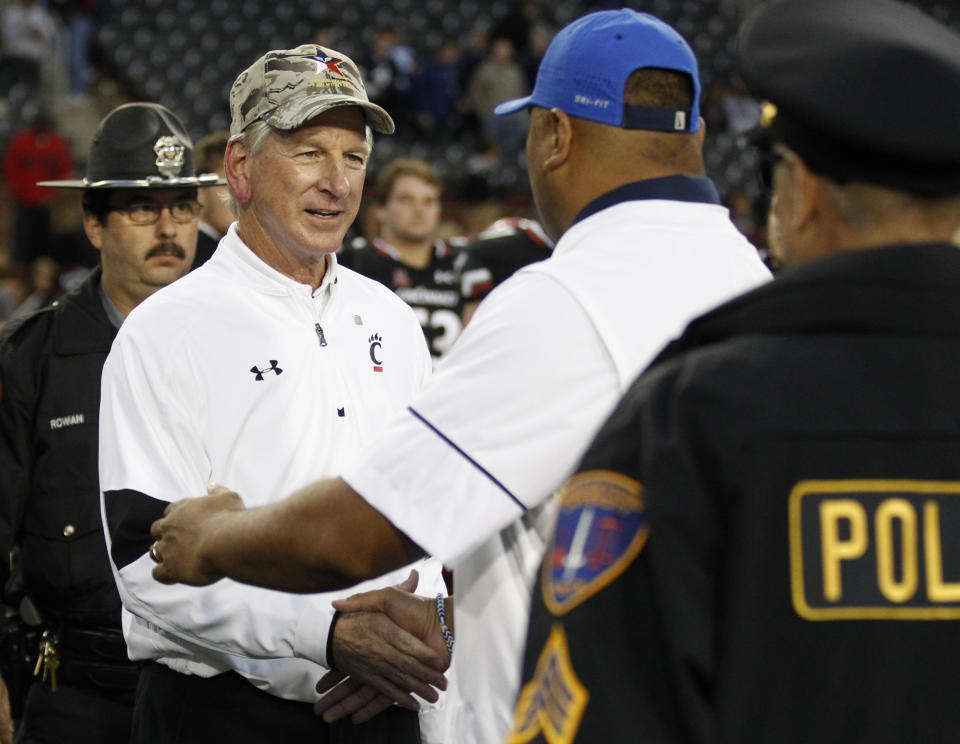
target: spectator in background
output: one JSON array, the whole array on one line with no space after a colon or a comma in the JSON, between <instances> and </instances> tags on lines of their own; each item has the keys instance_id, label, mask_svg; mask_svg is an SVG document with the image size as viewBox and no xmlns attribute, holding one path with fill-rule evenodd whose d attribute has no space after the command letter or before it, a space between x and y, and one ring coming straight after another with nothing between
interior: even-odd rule
<instances>
[{"instance_id":1,"label":"spectator in background","mask_svg":"<svg viewBox=\"0 0 960 744\"><path fill-rule=\"evenodd\" d=\"M538 3L527 0L508 0L506 13L499 17L493 24L490 31L491 39L506 38L512 42L514 53L518 58L522 58L526 53L529 42L530 32L534 23L540 16L540 9ZM529 83L533 84L533 78Z\"/></svg>"},{"instance_id":2,"label":"spectator in background","mask_svg":"<svg viewBox=\"0 0 960 744\"><path fill-rule=\"evenodd\" d=\"M417 130L421 136L430 138L434 141L448 141L457 136L460 130L459 111L461 92L458 76L458 66L460 59L460 47L456 41L447 39L422 59L412 81L411 93Z\"/></svg>"},{"instance_id":3,"label":"spectator in background","mask_svg":"<svg viewBox=\"0 0 960 744\"><path fill-rule=\"evenodd\" d=\"M58 53L57 42L59 31L55 18L39 0L12 0L4 8L0 17L0 33L4 55L0 69L0 91L6 92L12 84L20 82L35 90L39 88L43 75L44 65Z\"/></svg>"},{"instance_id":4,"label":"spectator in background","mask_svg":"<svg viewBox=\"0 0 960 744\"><path fill-rule=\"evenodd\" d=\"M68 42L69 77L70 93L76 96L86 96L90 79L90 39L95 30L97 12L102 3L97 0L53 0L53 5L60 12L67 30Z\"/></svg>"},{"instance_id":5,"label":"spectator in background","mask_svg":"<svg viewBox=\"0 0 960 744\"><path fill-rule=\"evenodd\" d=\"M533 23L530 27L527 46L523 53L518 55L518 60L525 73L529 87L533 86L540 63L557 30L543 20Z\"/></svg>"},{"instance_id":6,"label":"spectator in background","mask_svg":"<svg viewBox=\"0 0 960 744\"><path fill-rule=\"evenodd\" d=\"M398 127L398 134L404 133L412 116L411 82L414 71L415 56L410 45L404 42L402 33L394 29L380 29L375 34L368 51L359 58L358 63L366 83L370 100L390 111Z\"/></svg>"},{"instance_id":7,"label":"spectator in background","mask_svg":"<svg viewBox=\"0 0 960 744\"><path fill-rule=\"evenodd\" d=\"M470 81L473 77L473 74L490 52L490 34L485 26L477 25L467 33L467 38L460 46L460 60L457 66L457 78L460 85L460 90L465 91L470 87Z\"/></svg>"},{"instance_id":8,"label":"spectator in background","mask_svg":"<svg viewBox=\"0 0 960 744\"><path fill-rule=\"evenodd\" d=\"M229 190L225 184L204 189L199 198L202 206L198 226L198 237L196 254L192 268L196 268L206 262L213 254L220 240L235 218L229 202ZM222 130L207 135L197 142L195 148L195 163L198 174L213 173L222 179L225 177L224 164L224 155L230 132Z\"/></svg>"},{"instance_id":9,"label":"spectator in background","mask_svg":"<svg viewBox=\"0 0 960 744\"><path fill-rule=\"evenodd\" d=\"M0 269L0 330L13 315L14 311L21 301L25 293L23 278L4 269Z\"/></svg>"},{"instance_id":10,"label":"spectator in background","mask_svg":"<svg viewBox=\"0 0 960 744\"><path fill-rule=\"evenodd\" d=\"M324 18L317 21L310 42L311 43L328 48L335 48L335 44L336 40L334 36L333 26L329 19Z\"/></svg>"},{"instance_id":11,"label":"spectator in background","mask_svg":"<svg viewBox=\"0 0 960 744\"><path fill-rule=\"evenodd\" d=\"M497 147L502 156L508 158L516 156L521 150L526 129L526 116L504 118L495 116L494 109L500 102L521 97L530 90L524 71L516 61L513 42L509 38L501 37L493 39L488 56L474 71L467 92L471 108L479 119L483 135L488 145Z\"/></svg>"},{"instance_id":12,"label":"spectator in background","mask_svg":"<svg viewBox=\"0 0 960 744\"><path fill-rule=\"evenodd\" d=\"M55 194L55 190L37 185L38 181L63 179L70 175L74 166L68 142L56 132L51 118L45 109L40 109L32 123L13 137L9 143L4 158L4 174L14 202L12 241L14 262L25 270L39 255L52 255L52 241L50 203Z\"/></svg>"},{"instance_id":13,"label":"spectator in background","mask_svg":"<svg viewBox=\"0 0 960 744\"><path fill-rule=\"evenodd\" d=\"M735 135L743 133L759 125L761 114L761 104L749 94L743 78L738 75L733 78L729 87L723 91L720 103L724 114L727 132Z\"/></svg>"},{"instance_id":14,"label":"spectator in background","mask_svg":"<svg viewBox=\"0 0 960 744\"><path fill-rule=\"evenodd\" d=\"M30 263L28 275L29 295L13 310L12 317L27 315L50 304L59 297L62 293L59 283L60 267L56 260L48 256L39 256Z\"/></svg>"},{"instance_id":15,"label":"spectator in background","mask_svg":"<svg viewBox=\"0 0 960 744\"><path fill-rule=\"evenodd\" d=\"M460 333L462 304L456 249L437 237L441 214L441 182L430 163L417 159L401 158L388 163L377 178L375 218L379 225L379 235L371 240L369 246L364 239L355 240L349 249L337 256L343 264L389 287L414 309L425 335L435 363L448 349Z\"/></svg>"},{"instance_id":16,"label":"spectator in background","mask_svg":"<svg viewBox=\"0 0 960 744\"><path fill-rule=\"evenodd\" d=\"M480 135L481 128L479 119L473 109L468 94L470 83L477 68L488 56L490 44L490 37L485 25L477 25L468 32L465 39L460 45L457 73L458 85L460 92L460 101L459 106L462 119L462 130L471 146Z\"/></svg>"},{"instance_id":17,"label":"spectator in background","mask_svg":"<svg viewBox=\"0 0 960 744\"><path fill-rule=\"evenodd\" d=\"M479 25L469 31L465 43L461 46L458 67L458 82L461 90L466 91L469 87L470 82L477 67L485 60L489 53L490 37L486 27Z\"/></svg>"}]
</instances>

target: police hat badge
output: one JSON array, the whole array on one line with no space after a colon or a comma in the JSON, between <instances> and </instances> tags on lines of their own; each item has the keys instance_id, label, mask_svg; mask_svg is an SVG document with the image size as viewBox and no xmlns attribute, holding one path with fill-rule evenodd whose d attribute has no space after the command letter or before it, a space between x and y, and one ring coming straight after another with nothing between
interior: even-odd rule
<instances>
[{"instance_id":1,"label":"police hat badge","mask_svg":"<svg viewBox=\"0 0 960 744\"><path fill-rule=\"evenodd\" d=\"M79 180L45 181L37 185L67 188L97 189L104 188L155 188L200 187L222 185L226 182L215 174L195 174L193 160L193 144L181 121L166 107L153 103L132 103L122 105L110 112L100 123L90 146L85 177Z\"/></svg>"}]
</instances>

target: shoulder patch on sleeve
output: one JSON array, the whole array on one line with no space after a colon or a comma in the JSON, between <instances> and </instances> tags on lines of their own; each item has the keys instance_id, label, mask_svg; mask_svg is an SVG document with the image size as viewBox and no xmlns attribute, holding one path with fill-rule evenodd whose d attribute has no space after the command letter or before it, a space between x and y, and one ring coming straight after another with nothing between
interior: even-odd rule
<instances>
[{"instance_id":1,"label":"shoulder patch on sleeve","mask_svg":"<svg viewBox=\"0 0 960 744\"><path fill-rule=\"evenodd\" d=\"M546 740L552 744L569 744L574 741L585 709L590 697L589 693L577 677L572 665L566 635L562 626L558 622L553 627L550 635L539 657L533 679L522 688L515 711L513 726L506 739L507 744L525 744L542 732Z\"/></svg>"},{"instance_id":2,"label":"shoulder patch on sleeve","mask_svg":"<svg viewBox=\"0 0 960 744\"><path fill-rule=\"evenodd\" d=\"M644 547L649 531L642 485L631 477L609 470L594 470L575 474L557 491L558 515L553 537L548 545L542 571L542 591L544 604L555 615L565 614L610 583L623 572Z\"/></svg>"}]
</instances>

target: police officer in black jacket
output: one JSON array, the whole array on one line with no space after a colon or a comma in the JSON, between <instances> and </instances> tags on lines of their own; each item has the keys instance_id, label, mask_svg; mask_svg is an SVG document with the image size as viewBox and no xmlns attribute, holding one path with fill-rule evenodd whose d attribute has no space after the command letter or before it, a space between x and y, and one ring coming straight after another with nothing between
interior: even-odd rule
<instances>
[{"instance_id":1,"label":"police officer in black jacket","mask_svg":"<svg viewBox=\"0 0 960 744\"><path fill-rule=\"evenodd\" d=\"M559 517L535 591L522 688L511 741L736 743L743 742L954 742L960 730L960 388L960 95L960 37L915 8L890 0L786 0L767 5L747 20L738 37L742 74L755 95L770 102L766 140L773 185L770 238L787 268L772 282L697 319L637 381L593 442L575 475L558 494Z\"/></svg>"},{"instance_id":2,"label":"police officer in black jacket","mask_svg":"<svg viewBox=\"0 0 960 744\"><path fill-rule=\"evenodd\" d=\"M36 672L17 722L17 742L127 742L138 667L128 659L120 627L120 602L108 562L101 525L98 479L98 420L101 368L124 316L149 295L183 275L192 265L197 238L197 188L224 183L213 174L194 175L191 140L177 117L162 105L132 102L110 112L99 125L89 153L86 175L82 180L50 182L43 185L83 189L83 227L91 243L100 253L100 264L76 290L35 314L7 323L0 338L0 556L0 570L8 621L4 640L9 653L3 673L12 692L19 690L25 657L31 657L27 674ZM0 741L8 741L10 724L7 720Z\"/></svg>"}]
</instances>

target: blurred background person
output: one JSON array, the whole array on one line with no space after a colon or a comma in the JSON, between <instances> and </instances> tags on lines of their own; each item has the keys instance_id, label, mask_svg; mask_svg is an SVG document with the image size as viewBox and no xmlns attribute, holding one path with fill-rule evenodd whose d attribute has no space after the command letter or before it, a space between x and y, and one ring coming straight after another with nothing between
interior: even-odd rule
<instances>
[{"instance_id":1,"label":"blurred background person","mask_svg":"<svg viewBox=\"0 0 960 744\"><path fill-rule=\"evenodd\" d=\"M0 60L0 90L7 91L14 85L21 85L37 93L47 93L43 89L50 62L58 57L59 28L54 16L40 0L9 0L0 13L0 36L2 40L3 56Z\"/></svg>"},{"instance_id":2,"label":"blurred background person","mask_svg":"<svg viewBox=\"0 0 960 744\"><path fill-rule=\"evenodd\" d=\"M39 108L32 123L12 137L5 151L3 164L6 183L14 203L12 238L12 258L25 272L37 257L54 255L50 203L56 192L50 188L39 186L37 182L67 178L73 172L74 164L70 146L67 140L57 132L52 118L47 109Z\"/></svg>"},{"instance_id":3,"label":"blurred background person","mask_svg":"<svg viewBox=\"0 0 960 744\"><path fill-rule=\"evenodd\" d=\"M500 102L521 97L529 92L530 86L523 68L516 62L514 44L508 37L493 38L487 57L477 67L472 74L467 92L471 107L480 121L482 133L487 145L495 148L503 159L514 159L521 152L526 129L526 116L506 118L494 116L494 109Z\"/></svg>"}]
</instances>

